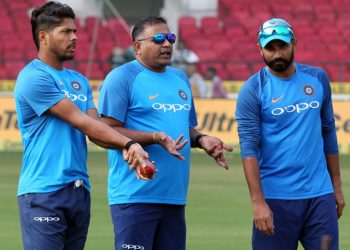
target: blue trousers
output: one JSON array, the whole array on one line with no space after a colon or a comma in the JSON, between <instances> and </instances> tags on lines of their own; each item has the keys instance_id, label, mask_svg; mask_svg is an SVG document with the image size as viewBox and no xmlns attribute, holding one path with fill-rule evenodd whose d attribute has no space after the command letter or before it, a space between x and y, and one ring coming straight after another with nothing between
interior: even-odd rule
<instances>
[{"instance_id":1,"label":"blue trousers","mask_svg":"<svg viewBox=\"0 0 350 250\"><path fill-rule=\"evenodd\" d=\"M327 236L331 238L330 250L339 250L338 221L335 199L333 194L326 195L310 199L298 200L289 200L267 199L266 201L273 213L274 227L275 227L273 236L264 235L253 226L253 231L252 244L254 250L296 250L299 242L302 244L305 250L321 250L321 242L323 237Z\"/></svg>"},{"instance_id":2,"label":"blue trousers","mask_svg":"<svg viewBox=\"0 0 350 250\"><path fill-rule=\"evenodd\" d=\"M87 236L90 219L90 192L84 188L82 184L77 181L57 191L45 193L29 193L18 197L18 198L23 244L25 250L83 250Z\"/></svg>"},{"instance_id":3,"label":"blue trousers","mask_svg":"<svg viewBox=\"0 0 350 250\"><path fill-rule=\"evenodd\" d=\"M118 250L132 249L143 250L185 250L186 244L185 206L178 205L134 203L136 204L126 204L112 205L110 206L115 236L115 249Z\"/></svg>"}]
</instances>

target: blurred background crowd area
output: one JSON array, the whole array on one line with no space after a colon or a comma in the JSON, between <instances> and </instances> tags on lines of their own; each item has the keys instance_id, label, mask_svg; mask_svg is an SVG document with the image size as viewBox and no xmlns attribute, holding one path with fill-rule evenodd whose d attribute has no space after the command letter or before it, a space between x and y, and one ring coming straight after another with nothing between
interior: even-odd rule
<instances>
[{"instance_id":1,"label":"blurred background crowd area","mask_svg":"<svg viewBox=\"0 0 350 250\"><path fill-rule=\"evenodd\" d=\"M258 26L264 21L273 17L283 18L291 23L298 41L298 45L295 56L295 61L323 67L327 71L332 82L343 83L350 82L350 0L187 0L85 0L69 0L60 2L69 4L77 13L78 43L75 59L67 63L66 67L77 70L92 80L102 80L112 68L133 59L133 52L130 31L134 23L141 17L152 15L161 15L167 19L172 32L176 33L177 39L174 50L173 65L184 69L191 75L195 74L194 80L204 80L206 90L201 89L198 83L194 93L196 97L207 97L214 96L214 84L223 85L225 90L218 90L218 98L223 97L235 90L229 87L232 82L243 81L265 65L256 47ZM43 4L46 0L0 0L0 80L15 80L20 69L29 61L36 57L36 51L32 38L30 23L30 13L33 7Z\"/></svg>"}]
</instances>

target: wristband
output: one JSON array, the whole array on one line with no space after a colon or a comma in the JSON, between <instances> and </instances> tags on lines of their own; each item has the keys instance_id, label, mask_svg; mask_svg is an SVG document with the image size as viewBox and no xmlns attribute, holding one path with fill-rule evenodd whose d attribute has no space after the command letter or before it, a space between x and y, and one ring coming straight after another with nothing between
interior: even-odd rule
<instances>
[{"instance_id":1,"label":"wristband","mask_svg":"<svg viewBox=\"0 0 350 250\"><path fill-rule=\"evenodd\" d=\"M152 133L153 143L156 143L156 136L157 132L154 132Z\"/></svg>"},{"instance_id":2,"label":"wristband","mask_svg":"<svg viewBox=\"0 0 350 250\"><path fill-rule=\"evenodd\" d=\"M204 134L199 134L195 136L194 141L195 146L199 148L203 148L202 147L199 141L201 138L202 137L206 135Z\"/></svg>"},{"instance_id":3,"label":"wristband","mask_svg":"<svg viewBox=\"0 0 350 250\"><path fill-rule=\"evenodd\" d=\"M127 150L129 150L130 146L137 143L136 141L131 140L126 143L124 148Z\"/></svg>"}]
</instances>

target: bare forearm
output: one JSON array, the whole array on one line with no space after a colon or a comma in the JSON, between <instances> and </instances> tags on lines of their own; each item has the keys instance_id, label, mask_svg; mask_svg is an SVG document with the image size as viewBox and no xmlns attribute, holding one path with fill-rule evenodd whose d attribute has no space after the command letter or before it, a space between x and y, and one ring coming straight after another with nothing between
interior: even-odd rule
<instances>
[{"instance_id":1,"label":"bare forearm","mask_svg":"<svg viewBox=\"0 0 350 250\"><path fill-rule=\"evenodd\" d=\"M95 144L103 148L108 149L115 149L116 147L115 145L111 144L104 143L93 138L89 137L89 140Z\"/></svg>"},{"instance_id":2,"label":"bare forearm","mask_svg":"<svg viewBox=\"0 0 350 250\"><path fill-rule=\"evenodd\" d=\"M87 113L82 112L74 103L67 98L64 98L56 104L50 108L48 112L53 115L63 120L68 123L75 128L79 130L93 140L95 140L111 147L108 148L118 148L122 149L130 139L126 137L121 134L117 133L111 128L105 124L99 121L100 120L96 109L92 108L87 110Z\"/></svg>"},{"instance_id":3,"label":"bare forearm","mask_svg":"<svg viewBox=\"0 0 350 250\"><path fill-rule=\"evenodd\" d=\"M263 201L265 200L261 184L260 177L260 173L257 159L254 157L248 157L243 160L243 162L244 170L246 179L250 193L251 199L253 203L256 202Z\"/></svg>"},{"instance_id":4,"label":"bare forearm","mask_svg":"<svg viewBox=\"0 0 350 250\"><path fill-rule=\"evenodd\" d=\"M121 127L113 127L113 129L127 137L137 142L142 145L148 145L156 143L158 136L157 131L152 132L148 132L132 130L127 128Z\"/></svg>"},{"instance_id":5,"label":"bare forearm","mask_svg":"<svg viewBox=\"0 0 350 250\"><path fill-rule=\"evenodd\" d=\"M158 134L161 131L156 131L148 132L129 129L124 127L124 124L112 118L103 116L101 119L102 122L110 127L119 133L137 142L142 145L147 145L156 143Z\"/></svg>"},{"instance_id":6,"label":"bare forearm","mask_svg":"<svg viewBox=\"0 0 350 250\"><path fill-rule=\"evenodd\" d=\"M85 122L82 122L82 124L79 129L89 137L91 141L95 142L98 145L107 148L116 148L123 149L125 145L131 139L119 133L116 133L113 129L106 125L98 121L93 119L89 119L87 115L86 117L84 118L89 120Z\"/></svg>"}]
</instances>

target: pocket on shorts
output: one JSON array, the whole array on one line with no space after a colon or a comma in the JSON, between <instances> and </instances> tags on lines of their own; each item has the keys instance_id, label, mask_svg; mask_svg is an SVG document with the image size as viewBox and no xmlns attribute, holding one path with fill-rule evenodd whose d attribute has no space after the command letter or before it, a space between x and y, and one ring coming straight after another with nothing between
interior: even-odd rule
<instances>
[{"instance_id":1,"label":"pocket on shorts","mask_svg":"<svg viewBox=\"0 0 350 250\"><path fill-rule=\"evenodd\" d=\"M30 208L32 205L32 204L35 194L33 193L28 193L26 194L25 194L18 196L18 201L21 207L22 206L26 208Z\"/></svg>"},{"instance_id":2,"label":"pocket on shorts","mask_svg":"<svg viewBox=\"0 0 350 250\"><path fill-rule=\"evenodd\" d=\"M123 204L119 204L116 206L118 206L120 210L124 210L134 205L133 203L127 203Z\"/></svg>"}]
</instances>

